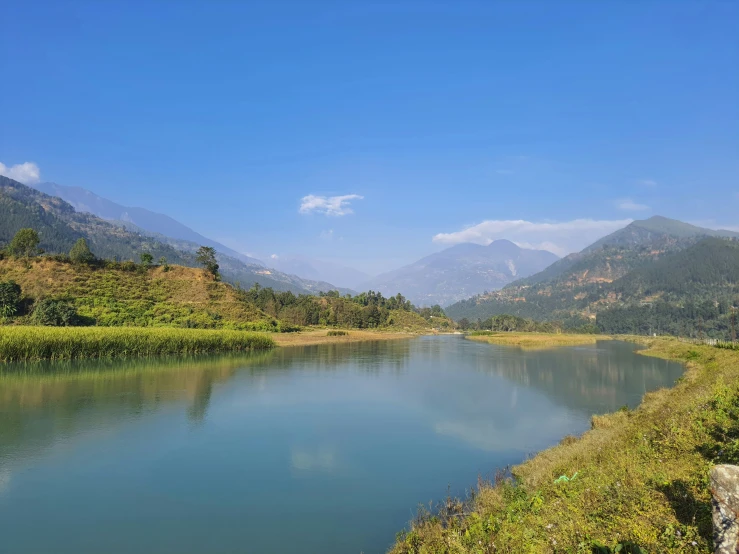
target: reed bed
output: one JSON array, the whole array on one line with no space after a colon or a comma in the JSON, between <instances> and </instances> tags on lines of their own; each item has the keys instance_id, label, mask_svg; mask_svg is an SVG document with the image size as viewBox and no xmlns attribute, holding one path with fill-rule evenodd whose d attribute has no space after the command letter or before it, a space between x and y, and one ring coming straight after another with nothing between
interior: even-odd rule
<instances>
[{"instance_id":1,"label":"reed bed","mask_svg":"<svg viewBox=\"0 0 739 554\"><path fill-rule=\"evenodd\" d=\"M14 327L0 327L0 361L9 362L44 360L65 360L87 358L105 358L166 355L171 354L203 354L221 352L258 350L273 348L275 344L271 337L259 333L225 330L182 329L170 328L123 328L101 327L72 328L18 326Z\"/></svg>"}]
</instances>

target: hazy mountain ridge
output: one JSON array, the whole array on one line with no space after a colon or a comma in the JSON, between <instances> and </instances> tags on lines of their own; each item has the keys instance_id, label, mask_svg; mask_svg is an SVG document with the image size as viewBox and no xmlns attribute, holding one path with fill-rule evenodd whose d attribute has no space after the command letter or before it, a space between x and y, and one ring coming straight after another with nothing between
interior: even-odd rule
<instances>
[{"instance_id":1,"label":"hazy mountain ridge","mask_svg":"<svg viewBox=\"0 0 739 554\"><path fill-rule=\"evenodd\" d=\"M418 305L448 305L472 295L502 287L518 277L530 275L545 268L558 258L549 251L524 249L507 240L497 240L486 246L468 243L460 244L422 258L414 263L376 277L364 284L362 288L376 290L385 294L393 294L393 291L400 291Z\"/></svg>"},{"instance_id":2,"label":"hazy mountain ridge","mask_svg":"<svg viewBox=\"0 0 739 554\"><path fill-rule=\"evenodd\" d=\"M326 281L350 289L357 289L370 279L370 275L356 269L331 262L298 256L281 256L269 259L269 266L285 273L299 275L305 278L320 281Z\"/></svg>"},{"instance_id":3,"label":"hazy mountain ridge","mask_svg":"<svg viewBox=\"0 0 739 554\"><path fill-rule=\"evenodd\" d=\"M151 211L145 208L124 206L96 194L82 187L68 186L50 182L43 182L31 186L36 189L50 196L59 197L71 205L79 212L88 212L103 219L134 225L140 230L156 233L165 244L170 238L184 240L202 245L214 247L218 251L248 264L265 265L260 260L247 256L202 235L167 215Z\"/></svg>"}]
</instances>

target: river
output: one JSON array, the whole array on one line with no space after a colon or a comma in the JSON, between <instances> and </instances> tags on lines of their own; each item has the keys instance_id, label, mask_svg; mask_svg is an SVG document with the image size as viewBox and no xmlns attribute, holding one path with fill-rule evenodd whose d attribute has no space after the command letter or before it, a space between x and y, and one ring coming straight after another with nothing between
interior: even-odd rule
<instances>
[{"instance_id":1,"label":"river","mask_svg":"<svg viewBox=\"0 0 739 554\"><path fill-rule=\"evenodd\" d=\"M401 340L285 348L250 355L14 365L0 366L0 553L127 554L146 552L186 554L255 553L383 553L420 505L440 500L449 492L461 495L481 477L491 479L496 469L520 462L532 453L557 443L563 436L587 431L591 415L637 405L645 392L673 384L683 371L682 365L636 354L634 344L605 340L593 345L532 351L468 341L458 335Z\"/></svg>"}]
</instances>

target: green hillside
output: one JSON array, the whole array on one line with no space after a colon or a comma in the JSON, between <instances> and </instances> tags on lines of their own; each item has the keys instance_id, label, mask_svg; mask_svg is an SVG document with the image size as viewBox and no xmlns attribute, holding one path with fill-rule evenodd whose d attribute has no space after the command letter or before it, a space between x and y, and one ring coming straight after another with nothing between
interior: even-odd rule
<instances>
[{"instance_id":1,"label":"green hillside","mask_svg":"<svg viewBox=\"0 0 739 554\"><path fill-rule=\"evenodd\" d=\"M677 229L683 236L660 234L642 235L642 242L629 246L622 242L620 246L601 245L599 249L586 249L563 269L561 261L557 272L550 269L546 281L521 281L502 290L472 298L449 307L446 312L454 319L483 320L495 315L508 314L545 321L559 321L569 328L593 322L604 333L662 333L730 338L731 332L731 306L739 304L739 244L735 239L686 234L687 230L700 228L670 224L670 229Z\"/></svg>"}]
</instances>

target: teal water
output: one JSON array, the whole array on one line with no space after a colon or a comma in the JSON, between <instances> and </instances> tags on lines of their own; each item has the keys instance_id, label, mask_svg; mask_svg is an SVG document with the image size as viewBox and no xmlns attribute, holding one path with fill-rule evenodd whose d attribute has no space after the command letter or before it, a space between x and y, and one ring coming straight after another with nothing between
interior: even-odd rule
<instances>
[{"instance_id":1,"label":"teal water","mask_svg":"<svg viewBox=\"0 0 739 554\"><path fill-rule=\"evenodd\" d=\"M109 553L382 553L391 545L395 535L411 519L418 504L441 500L448 491L461 495L481 477L491 477L496 469L519 462L531 453L557 443L564 435L585 432L591 415L637 405L645 392L673 384L683 371L682 365L635 354L633 345L605 340L592 346L530 351L471 342L455 335L396 341L286 348L263 354L201 358L6 366L0 371L0 553Z\"/></svg>"}]
</instances>

